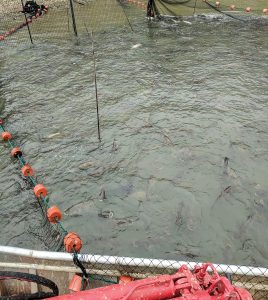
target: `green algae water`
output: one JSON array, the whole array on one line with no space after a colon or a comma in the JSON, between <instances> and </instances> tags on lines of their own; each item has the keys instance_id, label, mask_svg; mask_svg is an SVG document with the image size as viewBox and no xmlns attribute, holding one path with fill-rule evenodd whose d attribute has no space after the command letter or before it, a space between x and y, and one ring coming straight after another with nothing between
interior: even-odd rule
<instances>
[{"instance_id":1,"label":"green algae water","mask_svg":"<svg viewBox=\"0 0 268 300\"><path fill-rule=\"evenodd\" d=\"M50 203L61 207L65 227L80 234L84 243L83 252L114 255L196 260L235 264L266 265L268 257L267 239L268 213L268 95L268 57L267 22L255 21L243 23L221 19L194 18L187 23L178 21L148 23L144 17L131 19L134 31L132 32L122 14L112 26L105 26L94 30L94 44L96 55L102 142L98 144L97 133L93 63L91 41L85 32L80 33L79 41L71 40L67 30L65 40L47 36L37 29L34 35L35 45L31 47L27 40L26 31L20 32L25 38L22 43L15 37L9 42L0 45L0 111L6 122L5 126L13 135L15 144L20 146L36 172L38 181L46 185L50 195ZM22 177L17 163L11 160L7 146L0 143L0 204L1 244L38 249L43 249L44 245L28 230L39 222L39 209L30 187Z\"/></svg>"}]
</instances>

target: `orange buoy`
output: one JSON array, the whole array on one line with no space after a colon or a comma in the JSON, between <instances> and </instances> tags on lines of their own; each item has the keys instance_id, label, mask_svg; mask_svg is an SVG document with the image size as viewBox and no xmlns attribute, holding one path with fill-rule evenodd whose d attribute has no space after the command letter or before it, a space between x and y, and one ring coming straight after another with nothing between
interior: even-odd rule
<instances>
[{"instance_id":1,"label":"orange buoy","mask_svg":"<svg viewBox=\"0 0 268 300\"><path fill-rule=\"evenodd\" d=\"M251 10L251 7L248 7L244 10L247 12L251 12L252 8Z\"/></svg>"},{"instance_id":2,"label":"orange buoy","mask_svg":"<svg viewBox=\"0 0 268 300\"><path fill-rule=\"evenodd\" d=\"M235 8L235 5L231 5L230 8L231 10L235 10L236 6Z\"/></svg>"},{"instance_id":3,"label":"orange buoy","mask_svg":"<svg viewBox=\"0 0 268 300\"><path fill-rule=\"evenodd\" d=\"M126 284L132 281L134 281L134 278L129 276L120 276L119 279L119 283L122 284Z\"/></svg>"},{"instance_id":4,"label":"orange buoy","mask_svg":"<svg viewBox=\"0 0 268 300\"><path fill-rule=\"evenodd\" d=\"M37 198L41 198L41 196L46 197L47 193L47 190L44 185L40 184L37 184L34 188L34 193Z\"/></svg>"},{"instance_id":5,"label":"orange buoy","mask_svg":"<svg viewBox=\"0 0 268 300\"><path fill-rule=\"evenodd\" d=\"M22 154L22 152L20 148L18 147L16 147L11 150L11 155L14 157L21 156Z\"/></svg>"},{"instance_id":6,"label":"orange buoy","mask_svg":"<svg viewBox=\"0 0 268 300\"><path fill-rule=\"evenodd\" d=\"M49 208L48 207L47 213L47 217L50 223L55 224L62 219L62 214L60 210L57 206L53 206Z\"/></svg>"},{"instance_id":7,"label":"orange buoy","mask_svg":"<svg viewBox=\"0 0 268 300\"><path fill-rule=\"evenodd\" d=\"M8 132L2 132L2 137L4 141L7 141L11 139L12 137L10 133Z\"/></svg>"},{"instance_id":8,"label":"orange buoy","mask_svg":"<svg viewBox=\"0 0 268 300\"><path fill-rule=\"evenodd\" d=\"M87 280L84 281L84 285L82 288L82 282L83 278L80 276L76 274L75 274L72 279L69 285L69 290L74 292L78 292L82 290L83 288L85 289L87 285Z\"/></svg>"},{"instance_id":9,"label":"orange buoy","mask_svg":"<svg viewBox=\"0 0 268 300\"><path fill-rule=\"evenodd\" d=\"M268 8L264 8L263 11L264 14L267 14L268 12Z\"/></svg>"},{"instance_id":10,"label":"orange buoy","mask_svg":"<svg viewBox=\"0 0 268 300\"><path fill-rule=\"evenodd\" d=\"M34 174L32 167L27 164L23 166L21 170L21 171L23 175L23 176L27 177L29 176L33 176L33 172Z\"/></svg>"},{"instance_id":11,"label":"orange buoy","mask_svg":"<svg viewBox=\"0 0 268 300\"><path fill-rule=\"evenodd\" d=\"M82 241L78 234L74 232L71 232L67 234L64 239L65 250L70 253L74 252L74 249L77 253L78 252L81 250L82 246Z\"/></svg>"},{"instance_id":12,"label":"orange buoy","mask_svg":"<svg viewBox=\"0 0 268 300\"><path fill-rule=\"evenodd\" d=\"M220 1L216 1L216 3L215 3L218 8L220 5Z\"/></svg>"}]
</instances>

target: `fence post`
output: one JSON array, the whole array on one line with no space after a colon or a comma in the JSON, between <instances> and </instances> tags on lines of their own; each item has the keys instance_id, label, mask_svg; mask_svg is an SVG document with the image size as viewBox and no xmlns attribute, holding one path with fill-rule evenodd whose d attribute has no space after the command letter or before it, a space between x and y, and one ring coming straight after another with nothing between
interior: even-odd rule
<instances>
[{"instance_id":1,"label":"fence post","mask_svg":"<svg viewBox=\"0 0 268 300\"><path fill-rule=\"evenodd\" d=\"M75 17L73 4L73 0L69 0L70 4L71 13L72 17L73 28L76 38L78 35L77 30Z\"/></svg>"}]
</instances>

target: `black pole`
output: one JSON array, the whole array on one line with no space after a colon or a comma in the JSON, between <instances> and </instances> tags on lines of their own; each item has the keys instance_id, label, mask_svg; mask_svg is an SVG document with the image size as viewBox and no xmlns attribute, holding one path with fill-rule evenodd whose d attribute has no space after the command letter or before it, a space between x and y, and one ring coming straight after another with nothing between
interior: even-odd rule
<instances>
[{"instance_id":1,"label":"black pole","mask_svg":"<svg viewBox=\"0 0 268 300\"><path fill-rule=\"evenodd\" d=\"M70 4L71 13L72 17L73 29L76 37L78 36L75 17L74 11L73 2L72 0L69 0Z\"/></svg>"},{"instance_id":2,"label":"black pole","mask_svg":"<svg viewBox=\"0 0 268 300\"><path fill-rule=\"evenodd\" d=\"M94 73L95 91L96 105L97 119L98 133L98 137L99 141L101 141L100 128L99 108L98 101L98 94L97 83L96 66L95 52L94 47L93 32L91 31L92 49L93 61L94 69Z\"/></svg>"},{"instance_id":3,"label":"black pole","mask_svg":"<svg viewBox=\"0 0 268 300\"><path fill-rule=\"evenodd\" d=\"M95 92L96 107L97 119L97 124L98 136L99 142L101 142L100 125L99 107L98 94L97 82L96 65L95 51L94 47L93 32L92 30L91 33L91 37L92 47L93 65L94 76ZM89 32L85 24L84 24L86 31L88 35L89 38Z\"/></svg>"},{"instance_id":4,"label":"black pole","mask_svg":"<svg viewBox=\"0 0 268 300\"><path fill-rule=\"evenodd\" d=\"M25 18L26 23L28 30L30 40L33 45L33 43L32 37L31 33L27 18L26 13L24 9L24 5L23 0L21 0L22 7Z\"/></svg>"}]
</instances>

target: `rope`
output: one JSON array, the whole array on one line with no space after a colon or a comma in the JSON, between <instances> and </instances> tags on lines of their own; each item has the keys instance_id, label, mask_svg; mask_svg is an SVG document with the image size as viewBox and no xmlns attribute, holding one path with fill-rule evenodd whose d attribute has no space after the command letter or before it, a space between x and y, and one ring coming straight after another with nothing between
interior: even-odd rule
<instances>
[{"instance_id":1,"label":"rope","mask_svg":"<svg viewBox=\"0 0 268 300\"><path fill-rule=\"evenodd\" d=\"M41 200L44 205L45 205L46 209L49 209L51 207L49 203L49 199L47 196L43 196L41 193L40 198ZM57 224L58 224L61 231L65 236L66 234L67 236L68 232L64 227L61 221L56 219L55 220ZM27 164L25 160L22 155L17 155L16 157L18 160L21 167L23 167ZM31 176L27 176L28 181L35 187L38 183L36 179L35 178ZM11 140L8 140L7 143L10 149L12 149L15 147ZM1 123L0 125L0 130L5 133L5 129ZM46 214L41 205L41 208L45 217L47 218ZM40 202L38 199L38 203L40 204Z\"/></svg>"},{"instance_id":2,"label":"rope","mask_svg":"<svg viewBox=\"0 0 268 300\"><path fill-rule=\"evenodd\" d=\"M228 13L222 11L218 8L212 4L208 2L206 1L208 0L204 0L205 3L210 7L220 13L234 19L242 22L246 22L245 20L234 16Z\"/></svg>"}]
</instances>

